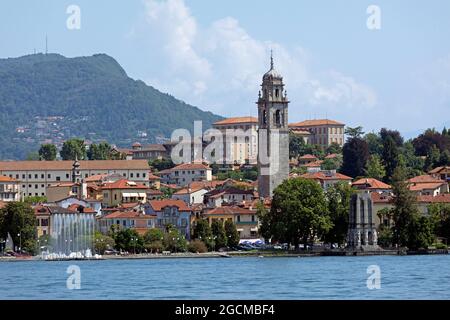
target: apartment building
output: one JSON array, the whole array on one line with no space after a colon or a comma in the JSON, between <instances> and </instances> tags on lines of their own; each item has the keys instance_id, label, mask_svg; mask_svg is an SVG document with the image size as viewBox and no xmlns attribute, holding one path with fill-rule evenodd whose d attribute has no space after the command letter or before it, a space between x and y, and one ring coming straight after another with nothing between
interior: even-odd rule
<instances>
[{"instance_id":1,"label":"apartment building","mask_svg":"<svg viewBox=\"0 0 450 320\"><path fill-rule=\"evenodd\" d=\"M73 161L0 161L0 175L15 179L20 182L21 194L23 197L30 196L46 196L46 190L49 185L65 182L79 182L91 176L106 174L118 174L129 180L149 186L149 182L148 178L150 170L147 160L93 160L91 161L79 161L75 168Z\"/></svg>"},{"instance_id":2,"label":"apartment building","mask_svg":"<svg viewBox=\"0 0 450 320\"><path fill-rule=\"evenodd\" d=\"M255 117L235 117L219 121L213 124L213 128L222 132L224 143L224 156L228 159L233 163L225 163L228 164L257 164L258 144L258 119ZM231 132L240 132L243 134L237 136L228 134Z\"/></svg>"},{"instance_id":3,"label":"apartment building","mask_svg":"<svg viewBox=\"0 0 450 320\"><path fill-rule=\"evenodd\" d=\"M6 202L15 201L20 201L21 197L20 186L21 188L20 182L12 177L0 175L0 201Z\"/></svg>"},{"instance_id":4,"label":"apartment building","mask_svg":"<svg viewBox=\"0 0 450 320\"><path fill-rule=\"evenodd\" d=\"M344 130L345 124L334 120L324 119L316 119L314 120L308 120L296 123L289 124L289 128L294 132L304 132L306 131L310 133L307 138L309 144L318 145L325 148L329 146L333 143L336 143L343 147L344 141Z\"/></svg>"}]
</instances>

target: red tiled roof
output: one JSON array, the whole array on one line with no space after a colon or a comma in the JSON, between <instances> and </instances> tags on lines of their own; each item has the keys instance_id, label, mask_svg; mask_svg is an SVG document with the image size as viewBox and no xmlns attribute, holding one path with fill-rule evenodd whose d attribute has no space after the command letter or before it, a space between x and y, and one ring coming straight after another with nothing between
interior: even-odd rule
<instances>
[{"instance_id":1,"label":"red tiled roof","mask_svg":"<svg viewBox=\"0 0 450 320\"><path fill-rule=\"evenodd\" d=\"M256 211L243 208L236 206L221 206L223 207L219 207L212 209L208 210L205 214L206 215L233 215L237 214L242 215L252 215L256 214Z\"/></svg>"},{"instance_id":2,"label":"red tiled roof","mask_svg":"<svg viewBox=\"0 0 450 320\"><path fill-rule=\"evenodd\" d=\"M214 125L223 125L242 124L250 123L252 124L256 124L258 123L258 119L255 117L248 116L246 117L234 117L230 118L215 122Z\"/></svg>"},{"instance_id":3,"label":"red tiled roof","mask_svg":"<svg viewBox=\"0 0 450 320\"><path fill-rule=\"evenodd\" d=\"M305 155L300 157L299 159L317 159L317 157L313 155L309 154L307 154Z\"/></svg>"},{"instance_id":4,"label":"red tiled roof","mask_svg":"<svg viewBox=\"0 0 450 320\"><path fill-rule=\"evenodd\" d=\"M200 170L205 169L203 170L211 169L210 167L204 164L200 163L185 163L183 164L177 165L177 166L169 170L175 171L176 170Z\"/></svg>"},{"instance_id":5,"label":"red tiled roof","mask_svg":"<svg viewBox=\"0 0 450 320\"><path fill-rule=\"evenodd\" d=\"M199 186L195 187L183 188L174 193L176 195L180 195L193 193L203 189L205 188Z\"/></svg>"},{"instance_id":6,"label":"red tiled roof","mask_svg":"<svg viewBox=\"0 0 450 320\"><path fill-rule=\"evenodd\" d=\"M372 201L375 203L392 203L393 197L389 195L381 194L380 194L376 192L372 192L371 195Z\"/></svg>"},{"instance_id":7,"label":"red tiled roof","mask_svg":"<svg viewBox=\"0 0 450 320\"><path fill-rule=\"evenodd\" d=\"M417 197L417 201L419 202L432 203L450 203L450 194L439 194L441 195L434 196L434 197L430 195L420 195Z\"/></svg>"},{"instance_id":8,"label":"red tiled roof","mask_svg":"<svg viewBox=\"0 0 450 320\"><path fill-rule=\"evenodd\" d=\"M446 182L438 182L434 183L423 183L413 184L409 186L409 190L413 191L430 190L436 189L442 186Z\"/></svg>"},{"instance_id":9,"label":"red tiled roof","mask_svg":"<svg viewBox=\"0 0 450 320\"><path fill-rule=\"evenodd\" d=\"M373 178L362 178L352 183L353 186L367 186L367 189L391 189L391 186L385 183Z\"/></svg>"},{"instance_id":10,"label":"red tiled roof","mask_svg":"<svg viewBox=\"0 0 450 320\"><path fill-rule=\"evenodd\" d=\"M308 127L313 126L332 125L346 125L342 123L334 120L324 119L316 119L314 120L306 120L301 122L293 123L289 124L289 127Z\"/></svg>"},{"instance_id":11,"label":"red tiled roof","mask_svg":"<svg viewBox=\"0 0 450 320\"><path fill-rule=\"evenodd\" d=\"M179 212L180 211L190 211L189 207L185 202L181 200L171 199L166 199L162 200L150 200L149 203L151 207L152 207L154 211L162 211L162 209L168 206L173 206L178 207Z\"/></svg>"},{"instance_id":12,"label":"red tiled roof","mask_svg":"<svg viewBox=\"0 0 450 320\"><path fill-rule=\"evenodd\" d=\"M137 184L131 181L124 179L113 182L110 182L106 183L101 186L102 189L148 189L148 187L142 184Z\"/></svg>"},{"instance_id":13,"label":"red tiled roof","mask_svg":"<svg viewBox=\"0 0 450 320\"><path fill-rule=\"evenodd\" d=\"M113 219L120 218L124 219L129 218L136 218L149 219L153 219L157 217L154 215L147 215L134 211L116 211L114 212L109 214L101 218L102 219Z\"/></svg>"},{"instance_id":14,"label":"red tiled roof","mask_svg":"<svg viewBox=\"0 0 450 320\"><path fill-rule=\"evenodd\" d=\"M413 183L434 183L443 182L443 180L441 180L430 175L420 175L422 176L417 176L408 180L408 182Z\"/></svg>"},{"instance_id":15,"label":"red tiled roof","mask_svg":"<svg viewBox=\"0 0 450 320\"><path fill-rule=\"evenodd\" d=\"M165 194L163 192L159 190L150 189L146 191L146 194L149 195L161 195Z\"/></svg>"},{"instance_id":16,"label":"red tiled roof","mask_svg":"<svg viewBox=\"0 0 450 320\"><path fill-rule=\"evenodd\" d=\"M441 172L442 171L449 173L450 171L450 166L443 166L435 168L428 173L432 174L436 174Z\"/></svg>"},{"instance_id":17,"label":"red tiled roof","mask_svg":"<svg viewBox=\"0 0 450 320\"><path fill-rule=\"evenodd\" d=\"M16 179L9 177L1 175L0 176L0 182L13 182L17 181Z\"/></svg>"},{"instance_id":18,"label":"red tiled roof","mask_svg":"<svg viewBox=\"0 0 450 320\"><path fill-rule=\"evenodd\" d=\"M323 162L322 160L316 160L318 161L311 162L307 164L301 165L304 167L321 167L321 166Z\"/></svg>"},{"instance_id":19,"label":"red tiled roof","mask_svg":"<svg viewBox=\"0 0 450 320\"><path fill-rule=\"evenodd\" d=\"M334 173L329 175L322 171L319 172L307 173L306 173L300 176L301 178L319 180L345 180L350 181L353 179L352 178L339 173Z\"/></svg>"},{"instance_id":20,"label":"red tiled roof","mask_svg":"<svg viewBox=\"0 0 450 320\"><path fill-rule=\"evenodd\" d=\"M108 175L106 174L100 174L96 175L92 175L84 179L85 182L91 182L102 181L102 179L103 179Z\"/></svg>"},{"instance_id":21,"label":"red tiled roof","mask_svg":"<svg viewBox=\"0 0 450 320\"><path fill-rule=\"evenodd\" d=\"M332 154L330 154L325 157L325 159L333 159L337 157L338 157L338 155L334 153Z\"/></svg>"},{"instance_id":22,"label":"red tiled roof","mask_svg":"<svg viewBox=\"0 0 450 320\"><path fill-rule=\"evenodd\" d=\"M161 178L150 172L148 178L150 180L160 180Z\"/></svg>"},{"instance_id":23,"label":"red tiled roof","mask_svg":"<svg viewBox=\"0 0 450 320\"><path fill-rule=\"evenodd\" d=\"M6 206L7 203L3 201L0 201L0 209Z\"/></svg>"}]
</instances>

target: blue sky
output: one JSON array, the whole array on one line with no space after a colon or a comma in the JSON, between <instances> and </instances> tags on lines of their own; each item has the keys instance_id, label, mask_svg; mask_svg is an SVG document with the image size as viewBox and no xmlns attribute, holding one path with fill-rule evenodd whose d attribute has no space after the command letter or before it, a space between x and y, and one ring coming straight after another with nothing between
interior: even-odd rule
<instances>
[{"instance_id":1,"label":"blue sky","mask_svg":"<svg viewBox=\"0 0 450 320\"><path fill-rule=\"evenodd\" d=\"M426 128L450 126L450 1L362 0L333 1L265 0L166 0L144 0L110 1L91 0L53 1L49 0L33 1L16 0L0 3L0 58L15 57L44 50L46 33L49 40L49 50L69 57L105 53L115 57L131 77L142 80L189 103L225 116L256 115L256 100L262 75L268 69L270 49L274 50L276 68L283 74L290 99L290 121L327 117L342 121L351 126L362 125L366 131L378 130L382 127L397 129L407 136L414 135ZM381 10L381 30L369 30L366 25L368 5L378 5ZM81 29L69 30L66 26L67 6L78 5L81 11Z\"/></svg>"}]
</instances>

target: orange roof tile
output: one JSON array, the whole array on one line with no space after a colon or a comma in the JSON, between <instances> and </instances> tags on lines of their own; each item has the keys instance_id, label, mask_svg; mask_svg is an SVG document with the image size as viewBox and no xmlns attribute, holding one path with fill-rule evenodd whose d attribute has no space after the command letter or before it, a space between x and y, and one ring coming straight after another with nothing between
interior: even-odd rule
<instances>
[{"instance_id":1,"label":"orange roof tile","mask_svg":"<svg viewBox=\"0 0 450 320\"><path fill-rule=\"evenodd\" d=\"M450 203L450 194L441 194L436 196L426 195L421 195L417 196L417 200L418 202L433 203Z\"/></svg>"},{"instance_id":2,"label":"orange roof tile","mask_svg":"<svg viewBox=\"0 0 450 320\"><path fill-rule=\"evenodd\" d=\"M203 170L211 169L210 167L204 164L200 163L185 163L183 164L177 165L177 166L169 170L175 171L176 170L200 170L205 169Z\"/></svg>"},{"instance_id":3,"label":"orange roof tile","mask_svg":"<svg viewBox=\"0 0 450 320\"><path fill-rule=\"evenodd\" d=\"M102 189L148 189L148 187L142 184L138 184L128 180L124 179L113 182L110 182L106 183L101 186Z\"/></svg>"},{"instance_id":4,"label":"orange roof tile","mask_svg":"<svg viewBox=\"0 0 450 320\"><path fill-rule=\"evenodd\" d=\"M376 179L372 178L362 178L352 183L353 186L367 186L367 189L390 189L393 188L389 185Z\"/></svg>"},{"instance_id":5,"label":"orange roof tile","mask_svg":"<svg viewBox=\"0 0 450 320\"><path fill-rule=\"evenodd\" d=\"M372 201L375 203L392 203L393 199L393 197L389 195L381 194L380 194L376 192L372 192L371 195Z\"/></svg>"},{"instance_id":6,"label":"orange roof tile","mask_svg":"<svg viewBox=\"0 0 450 320\"><path fill-rule=\"evenodd\" d=\"M307 120L295 123L293 123L289 124L289 127L307 127L314 126L331 125L335 125L344 126L345 124L334 120L324 119L316 119L312 120Z\"/></svg>"},{"instance_id":7,"label":"orange roof tile","mask_svg":"<svg viewBox=\"0 0 450 320\"><path fill-rule=\"evenodd\" d=\"M409 188L410 191L416 191L429 190L433 190L438 188L442 186L445 182L438 182L436 183L421 183L410 185Z\"/></svg>"},{"instance_id":8,"label":"orange roof tile","mask_svg":"<svg viewBox=\"0 0 450 320\"><path fill-rule=\"evenodd\" d=\"M0 182L16 182L17 180L13 178L5 176L0 175Z\"/></svg>"},{"instance_id":9,"label":"orange roof tile","mask_svg":"<svg viewBox=\"0 0 450 320\"><path fill-rule=\"evenodd\" d=\"M428 173L432 174L436 174L441 172L442 171L449 173L450 171L450 166L443 166L435 168Z\"/></svg>"},{"instance_id":10,"label":"orange roof tile","mask_svg":"<svg viewBox=\"0 0 450 320\"><path fill-rule=\"evenodd\" d=\"M422 176L417 176L412 178L408 180L408 182L413 183L434 183L443 182L443 180L438 179L430 175L420 175Z\"/></svg>"},{"instance_id":11,"label":"orange roof tile","mask_svg":"<svg viewBox=\"0 0 450 320\"><path fill-rule=\"evenodd\" d=\"M350 181L353 179L352 178L339 173L334 173L330 175L329 175L322 171L318 172L308 173L306 173L300 176L301 178L319 180L345 180Z\"/></svg>"},{"instance_id":12,"label":"orange roof tile","mask_svg":"<svg viewBox=\"0 0 450 320\"><path fill-rule=\"evenodd\" d=\"M317 159L317 157L313 155L309 154L307 154L302 156L298 159Z\"/></svg>"},{"instance_id":13,"label":"orange roof tile","mask_svg":"<svg viewBox=\"0 0 450 320\"><path fill-rule=\"evenodd\" d=\"M153 219L157 217L154 215L147 215L134 211L116 211L114 212L109 214L101 218L102 219L110 219L123 218L121 219L132 218L151 219Z\"/></svg>"},{"instance_id":14,"label":"orange roof tile","mask_svg":"<svg viewBox=\"0 0 450 320\"><path fill-rule=\"evenodd\" d=\"M208 210L205 214L206 215L237 215L235 214L244 215L252 215L256 214L256 211L243 208L236 206L221 206L223 207L219 207L212 209Z\"/></svg>"},{"instance_id":15,"label":"orange roof tile","mask_svg":"<svg viewBox=\"0 0 450 320\"><path fill-rule=\"evenodd\" d=\"M242 124L248 124L246 123L256 124L258 123L258 119L255 117L248 116L246 117L234 117L230 118L215 122L214 125L223 125Z\"/></svg>"}]
</instances>

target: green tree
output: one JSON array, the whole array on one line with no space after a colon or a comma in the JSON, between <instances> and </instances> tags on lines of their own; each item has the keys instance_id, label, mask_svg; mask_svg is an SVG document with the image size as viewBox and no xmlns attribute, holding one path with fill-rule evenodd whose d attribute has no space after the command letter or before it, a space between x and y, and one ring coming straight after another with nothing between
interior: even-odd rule
<instances>
[{"instance_id":1,"label":"green tree","mask_svg":"<svg viewBox=\"0 0 450 320\"><path fill-rule=\"evenodd\" d=\"M378 239L378 245L379 245L384 248L388 248L392 246L393 240L393 233L392 228L383 226L380 230L379 232Z\"/></svg>"},{"instance_id":2,"label":"green tree","mask_svg":"<svg viewBox=\"0 0 450 320\"><path fill-rule=\"evenodd\" d=\"M382 156L383 164L385 168L386 172L385 181L387 182L391 182L394 171L399 164L399 151L396 143L391 136L387 136L383 143L383 149Z\"/></svg>"},{"instance_id":3,"label":"green tree","mask_svg":"<svg viewBox=\"0 0 450 320\"><path fill-rule=\"evenodd\" d=\"M381 156L383 147L383 142L381 138L378 134L374 133L369 133L364 136L364 140L367 142L370 155L376 155Z\"/></svg>"},{"instance_id":4,"label":"green tree","mask_svg":"<svg viewBox=\"0 0 450 320\"><path fill-rule=\"evenodd\" d=\"M94 246L95 252L99 254L103 254L106 250L114 248L115 244L114 239L97 231L94 235Z\"/></svg>"},{"instance_id":5,"label":"green tree","mask_svg":"<svg viewBox=\"0 0 450 320\"><path fill-rule=\"evenodd\" d=\"M107 143L105 142L101 142L103 143L95 144L91 144L87 153L87 156L89 160L110 160L114 158L112 147Z\"/></svg>"},{"instance_id":6,"label":"green tree","mask_svg":"<svg viewBox=\"0 0 450 320\"><path fill-rule=\"evenodd\" d=\"M416 195L410 191L406 182L405 181L406 177L404 172L401 167L398 167L394 170L392 187L393 193L393 206L392 214L394 223L393 232L393 243L402 246L408 246L410 235L413 230L410 225L419 214L416 202Z\"/></svg>"},{"instance_id":7,"label":"green tree","mask_svg":"<svg viewBox=\"0 0 450 320\"><path fill-rule=\"evenodd\" d=\"M142 251L144 244L143 237L138 234L136 230L132 229L122 229L118 231L116 231L112 234L114 235L115 246L117 250L125 251L130 252L137 253Z\"/></svg>"},{"instance_id":8,"label":"green tree","mask_svg":"<svg viewBox=\"0 0 450 320\"><path fill-rule=\"evenodd\" d=\"M169 227L167 231L164 235L164 239L163 242L165 249L170 251L173 252L185 252L187 249L187 242L184 236L181 235L179 231L175 228L171 227Z\"/></svg>"},{"instance_id":9,"label":"green tree","mask_svg":"<svg viewBox=\"0 0 450 320\"><path fill-rule=\"evenodd\" d=\"M333 225L325 235L324 240L328 243L334 243L343 244L346 239L348 228L348 219L350 207L350 200L354 191L348 183L338 183L333 186L328 188L326 192L326 197L328 206L328 210L332 225Z\"/></svg>"},{"instance_id":10,"label":"green tree","mask_svg":"<svg viewBox=\"0 0 450 320\"><path fill-rule=\"evenodd\" d=\"M26 160L29 161L35 161L40 160L40 156L39 153L34 151L35 152L29 152L26 157Z\"/></svg>"},{"instance_id":11,"label":"green tree","mask_svg":"<svg viewBox=\"0 0 450 320\"><path fill-rule=\"evenodd\" d=\"M175 165L172 161L171 159L161 158L163 159L159 159L149 160L149 165L159 171L160 171L173 168Z\"/></svg>"},{"instance_id":12,"label":"green tree","mask_svg":"<svg viewBox=\"0 0 450 320\"><path fill-rule=\"evenodd\" d=\"M149 229L144 235L144 242L147 244L158 241L162 242L164 238L164 234L163 231L157 228L151 228L153 229Z\"/></svg>"},{"instance_id":13,"label":"green tree","mask_svg":"<svg viewBox=\"0 0 450 320\"><path fill-rule=\"evenodd\" d=\"M75 138L74 139L70 139L64 142L61 150L60 154L63 160L74 160L76 159L81 160L86 159L86 149L84 144L84 140Z\"/></svg>"},{"instance_id":14,"label":"green tree","mask_svg":"<svg viewBox=\"0 0 450 320\"><path fill-rule=\"evenodd\" d=\"M218 219L214 219L211 225L212 234L214 238L215 248L215 250L219 250L219 249L227 246L227 239L223 223L222 222L217 220Z\"/></svg>"},{"instance_id":15,"label":"green tree","mask_svg":"<svg viewBox=\"0 0 450 320\"><path fill-rule=\"evenodd\" d=\"M0 238L6 239L8 234L9 233L13 241L14 247L29 253L34 253L36 250L36 218L33 210L30 205L23 202L8 202L0 211L0 225L1 223L0 232L1 230Z\"/></svg>"},{"instance_id":16,"label":"green tree","mask_svg":"<svg viewBox=\"0 0 450 320\"><path fill-rule=\"evenodd\" d=\"M338 143L334 142L327 147L326 152L328 154L341 154L342 152L342 148Z\"/></svg>"},{"instance_id":17,"label":"green tree","mask_svg":"<svg viewBox=\"0 0 450 320\"><path fill-rule=\"evenodd\" d=\"M440 162L441 155L439 150L440 149L435 146L437 145L432 145L432 146L428 153L425 161L424 170L427 172L438 166Z\"/></svg>"},{"instance_id":18,"label":"green tree","mask_svg":"<svg viewBox=\"0 0 450 320\"><path fill-rule=\"evenodd\" d=\"M56 160L57 154L57 149L55 145L51 144L42 144L38 152L40 159L48 161L52 161Z\"/></svg>"},{"instance_id":19,"label":"green tree","mask_svg":"<svg viewBox=\"0 0 450 320\"><path fill-rule=\"evenodd\" d=\"M450 151L448 150L444 150L440 155L439 166L449 166L450 164Z\"/></svg>"},{"instance_id":20,"label":"green tree","mask_svg":"<svg viewBox=\"0 0 450 320\"><path fill-rule=\"evenodd\" d=\"M191 241L188 246L188 251L194 253L203 253L208 251L207 247L204 242L198 239L194 239L196 240Z\"/></svg>"},{"instance_id":21,"label":"green tree","mask_svg":"<svg viewBox=\"0 0 450 320\"><path fill-rule=\"evenodd\" d=\"M423 248L426 249L434 243L433 225L429 217L415 215L409 225L408 248L412 250L415 250Z\"/></svg>"},{"instance_id":22,"label":"green tree","mask_svg":"<svg viewBox=\"0 0 450 320\"><path fill-rule=\"evenodd\" d=\"M300 178L286 180L274 190L274 194L270 211L269 213L261 212L257 213L262 217L262 233L265 238L292 244L297 248L301 242L306 246L309 242L313 241L316 236L320 238L330 230L332 223L328 212L327 203L322 189L319 184L314 181Z\"/></svg>"},{"instance_id":23,"label":"green tree","mask_svg":"<svg viewBox=\"0 0 450 320\"><path fill-rule=\"evenodd\" d=\"M237 246L239 243L240 239L239 232L238 232L235 224L231 221L227 220L226 222L225 220L225 233L227 240L227 245L232 248Z\"/></svg>"},{"instance_id":24,"label":"green tree","mask_svg":"<svg viewBox=\"0 0 450 320\"><path fill-rule=\"evenodd\" d=\"M339 167L340 166L337 159L325 159L321 165L321 169L324 170L337 170Z\"/></svg>"},{"instance_id":25,"label":"green tree","mask_svg":"<svg viewBox=\"0 0 450 320\"><path fill-rule=\"evenodd\" d=\"M368 147L367 142L359 138L351 138L346 141L343 148L343 163L341 168L341 172L346 175L352 177L364 176L366 170L366 166L369 156Z\"/></svg>"},{"instance_id":26,"label":"green tree","mask_svg":"<svg viewBox=\"0 0 450 320\"><path fill-rule=\"evenodd\" d=\"M364 135L363 128L360 126L356 127L353 128L351 127L346 127L345 130L345 135L347 135L350 139L359 138L363 135Z\"/></svg>"},{"instance_id":27,"label":"green tree","mask_svg":"<svg viewBox=\"0 0 450 320\"><path fill-rule=\"evenodd\" d=\"M28 196L23 199L23 202L29 205L35 205L41 203L46 203L47 201L47 197L43 196Z\"/></svg>"},{"instance_id":28,"label":"green tree","mask_svg":"<svg viewBox=\"0 0 450 320\"><path fill-rule=\"evenodd\" d=\"M367 177L376 179L381 180L383 179L386 174L386 171L382 163L381 158L376 154L372 154L374 155L371 155L367 164L367 168L366 173Z\"/></svg>"},{"instance_id":29,"label":"green tree","mask_svg":"<svg viewBox=\"0 0 450 320\"><path fill-rule=\"evenodd\" d=\"M305 143L304 139L300 136L294 133L290 132L289 135L289 154L290 158L296 158L302 155L304 151L305 147Z\"/></svg>"}]
</instances>

